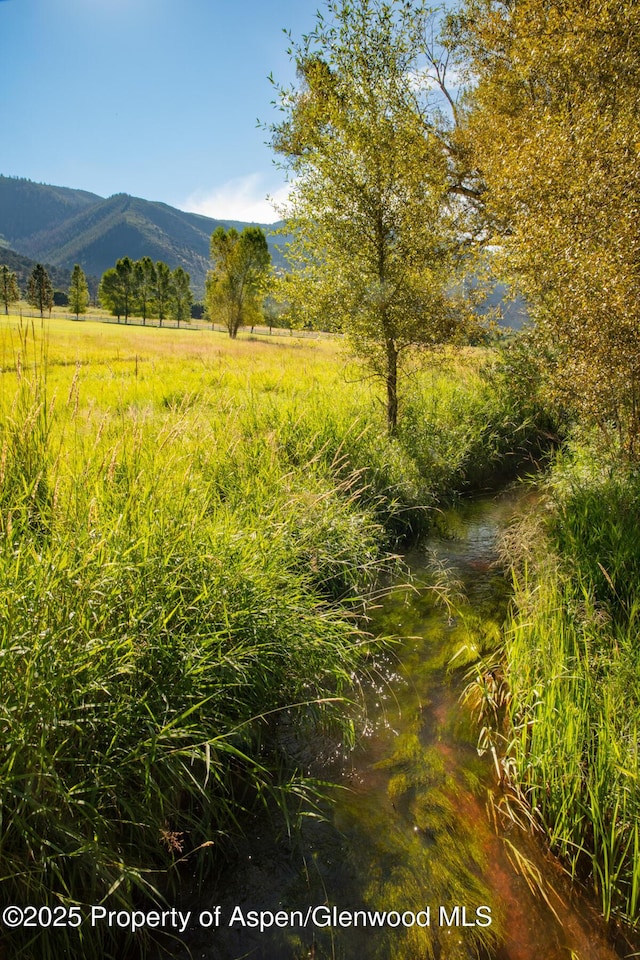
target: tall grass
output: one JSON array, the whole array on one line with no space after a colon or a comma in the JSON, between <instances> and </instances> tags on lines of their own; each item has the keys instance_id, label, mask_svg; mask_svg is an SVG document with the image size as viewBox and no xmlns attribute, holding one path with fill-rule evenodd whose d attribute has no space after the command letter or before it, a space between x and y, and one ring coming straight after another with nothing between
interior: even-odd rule
<instances>
[{"instance_id":1,"label":"tall grass","mask_svg":"<svg viewBox=\"0 0 640 960\"><path fill-rule=\"evenodd\" d=\"M561 461L556 470L544 528L535 527L536 542L526 544L527 559L515 567L515 613L507 634L506 655L511 696L507 764L513 781L574 877L594 887L605 918L619 917L635 926L640 918L640 773L638 751L640 728L640 582L638 578L640 558L640 478L631 471L595 468L595 461L583 450Z\"/></svg>"},{"instance_id":2,"label":"tall grass","mask_svg":"<svg viewBox=\"0 0 640 960\"><path fill-rule=\"evenodd\" d=\"M47 330L20 331L11 321L2 326L0 509L0 869L4 902L45 904L94 903L129 906L144 896L159 897L177 861L205 862L232 842L248 812L269 797L285 805L313 789L291 748L291 726L310 733L333 724L348 741L354 717L344 701L368 654L365 607L391 544L428 526L437 494L470 481L461 460L431 459L418 444L419 407L441 407L440 437L459 450L482 449L487 465L500 458L488 438L487 411L504 421L470 362L466 385L455 371L415 388L403 438L386 440L382 416L365 384L343 384L332 343L278 345L246 341L233 344L207 333L120 329L52 322ZM68 932L71 956L122 956L122 944L82 929ZM17 935L13 947L44 960L60 956L61 940L41 938L33 948ZM477 394L464 413L463 389Z\"/></svg>"},{"instance_id":3,"label":"tall grass","mask_svg":"<svg viewBox=\"0 0 640 960\"><path fill-rule=\"evenodd\" d=\"M554 425L548 411L522 394L514 385L509 372L497 361L495 351L467 350L440 357L439 362L415 379L406 399L401 431L402 445L417 465L433 496L440 500L449 498L452 491L469 491L512 478L526 463L530 469L537 460L546 458L550 444L555 438Z\"/></svg>"}]
</instances>

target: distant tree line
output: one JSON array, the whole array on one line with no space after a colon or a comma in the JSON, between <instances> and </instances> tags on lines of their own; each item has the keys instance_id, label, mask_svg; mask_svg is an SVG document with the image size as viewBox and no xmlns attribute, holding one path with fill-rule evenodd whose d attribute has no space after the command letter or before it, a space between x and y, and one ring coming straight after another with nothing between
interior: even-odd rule
<instances>
[{"instance_id":1,"label":"distant tree line","mask_svg":"<svg viewBox=\"0 0 640 960\"><path fill-rule=\"evenodd\" d=\"M38 262L29 275L26 293L27 302L36 308L43 318L45 310L50 314L53 303L53 286L46 268ZM21 296L16 273L5 264L0 264L0 299L4 307L5 314L8 314L10 305L19 301Z\"/></svg>"},{"instance_id":2,"label":"distant tree line","mask_svg":"<svg viewBox=\"0 0 640 960\"><path fill-rule=\"evenodd\" d=\"M271 260L263 231L256 227L248 227L240 235L233 227L226 233L221 227L213 234L211 244L213 267L208 276L205 302L193 302L189 274L179 267L172 271L166 263L158 261L154 264L148 256L136 261L124 256L102 275L97 293L101 305L127 324L129 316L140 316L145 324L147 319L159 319L160 327L167 318L177 323L205 317L226 327L231 337L235 338L240 327L263 323L270 328L291 326L286 303L275 300L269 293L269 271ZM67 307L78 320L96 300L89 285L96 279L87 277L79 264L74 265L67 291L54 288L48 270L41 264L36 264L28 277L24 298L44 316L45 310L50 315L53 306ZM0 264L0 301L7 316L12 304L18 303L22 297L18 274L6 264Z\"/></svg>"},{"instance_id":3,"label":"distant tree line","mask_svg":"<svg viewBox=\"0 0 640 960\"><path fill-rule=\"evenodd\" d=\"M50 316L52 307L59 297L64 297L64 305L68 305L78 318L80 314L85 313L89 302L89 291L87 279L81 267L77 263L73 269L67 294L54 290L48 271L42 264L36 263L28 278L25 296L28 303L39 311L42 318L46 310ZM5 316L9 314L9 307L21 299L21 293L16 272L12 270L5 264L0 264L0 301L4 307Z\"/></svg>"},{"instance_id":4,"label":"distant tree line","mask_svg":"<svg viewBox=\"0 0 640 960\"><path fill-rule=\"evenodd\" d=\"M161 327L166 318L179 324L207 314L208 319L226 327L231 337L235 338L240 327L265 322L270 328L276 323L282 326L284 306L268 296L271 259L264 232L259 227L247 227L240 233L233 228L226 231L220 226L211 237L212 270L208 274L204 303L193 303L189 274L181 267L172 270L164 261L153 262L149 255L133 261L128 255L117 260L114 267L107 269L99 282L98 299L101 305L126 324L131 316L141 316L144 325L148 319L157 318ZM55 305L68 307L77 319L86 312L90 301L89 282L80 265L74 265L67 291L54 290L48 270L38 262L29 275L25 298L42 316ZM0 266L0 299L7 315L10 305L21 299L17 273L5 264Z\"/></svg>"},{"instance_id":5,"label":"distant tree line","mask_svg":"<svg viewBox=\"0 0 640 960\"><path fill-rule=\"evenodd\" d=\"M103 274L98 292L101 304L126 323L131 315L141 316L144 324L148 318L158 317L161 325L164 319L169 318L179 323L190 319L192 298L189 274L179 267L172 271L167 264L160 261L154 264L148 256L136 262L125 256ZM54 302L68 307L77 319L87 311L90 297L86 275L78 263L73 267L68 292L54 291L48 271L42 264L37 263L29 276L24 298L44 317L45 311L50 315ZM20 301L21 294L16 273L5 264L0 264L0 299L7 315L11 305Z\"/></svg>"},{"instance_id":6,"label":"distant tree line","mask_svg":"<svg viewBox=\"0 0 640 960\"><path fill-rule=\"evenodd\" d=\"M163 261L153 262L150 257L146 256L134 262L129 256L121 258L102 275L98 293L99 302L115 316L127 323L130 316L140 316L145 324L148 318L159 318L160 327L165 319L170 319L178 323L190 320L192 297L189 274L180 266L173 270Z\"/></svg>"}]
</instances>

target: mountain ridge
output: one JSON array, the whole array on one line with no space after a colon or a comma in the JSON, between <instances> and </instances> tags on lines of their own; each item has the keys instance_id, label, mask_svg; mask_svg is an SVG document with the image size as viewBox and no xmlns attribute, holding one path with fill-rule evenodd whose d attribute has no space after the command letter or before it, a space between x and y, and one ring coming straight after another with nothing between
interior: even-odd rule
<instances>
[{"instance_id":1,"label":"mountain ridge","mask_svg":"<svg viewBox=\"0 0 640 960\"><path fill-rule=\"evenodd\" d=\"M171 268L182 267L191 275L192 288L196 299L203 296L209 261L209 241L212 232L218 227L242 229L250 224L259 226L266 231L274 263L279 266L285 262L272 233L280 225L216 219L178 209L160 201L151 201L121 193L106 198L84 191L0 175L0 240L19 254L67 270L78 262L85 272L99 277L120 258L126 256L136 259L146 256L166 262Z\"/></svg>"},{"instance_id":2,"label":"mountain ridge","mask_svg":"<svg viewBox=\"0 0 640 960\"><path fill-rule=\"evenodd\" d=\"M36 265L35 261L22 254L20 254L8 247L0 244L0 263L5 265L16 274L20 290L23 294L27 291L28 280L31 273ZM68 289L70 281L70 271L64 268L60 268L48 263L44 263L54 288L63 292ZM86 278L92 295L97 291L98 279L90 276Z\"/></svg>"}]
</instances>

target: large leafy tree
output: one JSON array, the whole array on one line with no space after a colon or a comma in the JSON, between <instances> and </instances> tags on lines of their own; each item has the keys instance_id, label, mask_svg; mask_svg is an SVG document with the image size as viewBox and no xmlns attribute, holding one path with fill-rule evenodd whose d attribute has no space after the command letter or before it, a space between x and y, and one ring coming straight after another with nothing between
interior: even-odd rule
<instances>
[{"instance_id":1,"label":"large leafy tree","mask_svg":"<svg viewBox=\"0 0 640 960\"><path fill-rule=\"evenodd\" d=\"M528 300L546 367L548 389L582 418L607 430L615 429L632 458L640 455L640 230L640 165L637 160L640 141L640 5L619 0L469 0L456 24L472 63L476 84L468 120L469 139L486 184L485 205L496 227L495 240L505 254L507 275Z\"/></svg>"},{"instance_id":2,"label":"large leafy tree","mask_svg":"<svg viewBox=\"0 0 640 960\"><path fill-rule=\"evenodd\" d=\"M5 314L8 314L10 304L19 300L20 294L16 275L5 263L0 266L0 300L3 304L5 308Z\"/></svg>"},{"instance_id":3,"label":"large leafy tree","mask_svg":"<svg viewBox=\"0 0 640 960\"><path fill-rule=\"evenodd\" d=\"M80 265L75 264L72 272L68 295L69 305L71 312L75 314L77 321L80 315L86 312L89 300L89 292L86 277Z\"/></svg>"},{"instance_id":4,"label":"large leafy tree","mask_svg":"<svg viewBox=\"0 0 640 960\"><path fill-rule=\"evenodd\" d=\"M218 319L226 326L230 337L235 338L240 327L254 322L259 315L260 306L264 297L266 280L270 268L271 258L264 232L259 227L246 227L240 234L234 227L226 231L220 226L212 234L210 247L213 266L207 277L205 299L208 315L212 321Z\"/></svg>"},{"instance_id":5,"label":"large leafy tree","mask_svg":"<svg viewBox=\"0 0 640 960\"><path fill-rule=\"evenodd\" d=\"M37 263L33 269L28 280L27 301L39 311L42 318L46 309L50 314L53 304L53 287L47 271L42 264Z\"/></svg>"},{"instance_id":6,"label":"large leafy tree","mask_svg":"<svg viewBox=\"0 0 640 960\"><path fill-rule=\"evenodd\" d=\"M298 67L299 85L278 90L278 100L286 118L272 128L274 149L285 158L293 181L285 228L294 238L288 252L298 280L287 285L287 296L308 316L319 313L347 335L357 355L385 385L387 428L394 433L398 418L398 380L402 360L413 347L438 345L452 337L461 323L451 296L451 271L461 237L452 187L452 164L433 98L427 37L431 36L430 11L423 2L408 3L403 0L337 0L328 4L330 21L318 13L315 29L289 50Z\"/></svg>"}]
</instances>

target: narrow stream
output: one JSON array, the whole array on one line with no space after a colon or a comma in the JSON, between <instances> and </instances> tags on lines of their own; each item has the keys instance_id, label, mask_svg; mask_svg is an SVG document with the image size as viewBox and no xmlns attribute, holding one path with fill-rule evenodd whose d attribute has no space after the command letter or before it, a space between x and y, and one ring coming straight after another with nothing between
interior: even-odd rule
<instances>
[{"instance_id":1,"label":"narrow stream","mask_svg":"<svg viewBox=\"0 0 640 960\"><path fill-rule=\"evenodd\" d=\"M558 865L530 837L514 827L495 829L488 811L488 796L497 791L491 757L479 757L475 747L477 732L459 698L464 685L464 669L451 670L449 661L469 637L469 625L486 634L500 628L508 600L508 586L494 564L497 538L517 508L521 509L529 495L524 487L470 502L442 515L442 535L406 558L413 571L415 590L399 585L390 592L375 620L380 632L410 637L391 651L365 684L368 723L355 751L324 774L341 780L325 819L309 819L299 834L276 834L266 825L239 850L234 875L212 880L183 901L193 912L221 907L218 927L189 929L174 953L209 960L462 960L610 960L632 955L631 947L613 946L586 897L572 892ZM468 600L457 616L434 601L433 560L461 584ZM253 927L250 911L262 912L265 929ZM281 910L280 925L266 923Z\"/></svg>"}]
</instances>

